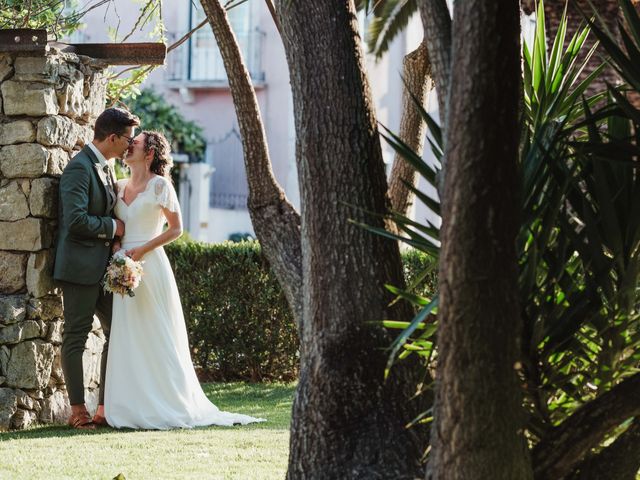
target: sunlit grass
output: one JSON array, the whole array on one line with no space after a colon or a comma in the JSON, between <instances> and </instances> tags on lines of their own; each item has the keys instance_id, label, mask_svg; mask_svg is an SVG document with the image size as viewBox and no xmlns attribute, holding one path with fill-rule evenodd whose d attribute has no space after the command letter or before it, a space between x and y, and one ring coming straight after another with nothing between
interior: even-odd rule
<instances>
[{"instance_id":1,"label":"sunlit grass","mask_svg":"<svg viewBox=\"0 0 640 480\"><path fill-rule=\"evenodd\" d=\"M222 479L281 479L285 476L288 451L290 413L294 386L289 384L229 384L204 384L205 391L211 400L223 410L244 413L269 419L266 423L235 427L208 427L189 430L143 431L100 429L95 432L81 432L62 426L33 428L25 431L0 433L0 479L55 479L59 478L80 479L111 479L121 473L127 480L148 479L156 480L193 478Z\"/></svg>"}]
</instances>

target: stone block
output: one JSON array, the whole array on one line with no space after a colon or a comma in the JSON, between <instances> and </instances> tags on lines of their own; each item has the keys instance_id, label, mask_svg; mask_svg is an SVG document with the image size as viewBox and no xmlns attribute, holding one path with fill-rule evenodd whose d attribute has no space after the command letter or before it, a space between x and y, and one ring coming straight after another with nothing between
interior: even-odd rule
<instances>
[{"instance_id":1,"label":"stone block","mask_svg":"<svg viewBox=\"0 0 640 480\"><path fill-rule=\"evenodd\" d=\"M2 345L1 347L0 345L0 374L4 376L6 376L6 373L10 356L10 349L6 346Z\"/></svg>"},{"instance_id":2,"label":"stone block","mask_svg":"<svg viewBox=\"0 0 640 480\"><path fill-rule=\"evenodd\" d=\"M61 390L57 390L43 400L43 406L39 417L41 422L46 423L53 423L58 424L65 423L70 415L71 411L68 401L68 398L65 391Z\"/></svg>"},{"instance_id":3,"label":"stone block","mask_svg":"<svg viewBox=\"0 0 640 480\"><path fill-rule=\"evenodd\" d=\"M106 86L107 81L102 73L95 73L85 81L85 95L84 110L82 116L83 120L88 123L93 124L98 116L104 111L105 107Z\"/></svg>"},{"instance_id":4,"label":"stone block","mask_svg":"<svg viewBox=\"0 0 640 480\"><path fill-rule=\"evenodd\" d=\"M0 187L0 221L13 221L25 218L29 215L29 208L27 198L20 184L16 181L11 181Z\"/></svg>"},{"instance_id":5,"label":"stone block","mask_svg":"<svg viewBox=\"0 0 640 480\"><path fill-rule=\"evenodd\" d=\"M43 176L47 171L48 158L50 154L47 149L40 145L32 143L26 144L10 145L0 148L0 170L3 176L7 178L14 178L23 177L33 178Z\"/></svg>"},{"instance_id":6,"label":"stone block","mask_svg":"<svg viewBox=\"0 0 640 480\"><path fill-rule=\"evenodd\" d=\"M11 420L11 429L21 430L25 429L31 426L36 423L38 416L36 412L30 410L26 410L18 408L15 413Z\"/></svg>"},{"instance_id":7,"label":"stone block","mask_svg":"<svg viewBox=\"0 0 640 480\"><path fill-rule=\"evenodd\" d=\"M27 259L26 254L22 254L3 251L0 251L0 293L9 294L16 293L24 288L25 286Z\"/></svg>"},{"instance_id":8,"label":"stone block","mask_svg":"<svg viewBox=\"0 0 640 480\"><path fill-rule=\"evenodd\" d=\"M42 297L48 294L54 290L54 286L52 277L53 269L53 263L54 257L53 250L44 250L44 251L33 253L29 256L27 267L26 283L28 292L36 298Z\"/></svg>"},{"instance_id":9,"label":"stone block","mask_svg":"<svg viewBox=\"0 0 640 480\"><path fill-rule=\"evenodd\" d=\"M32 122L27 120L16 120L8 123L0 124L0 145L7 145L19 143L30 143L35 141L36 137L36 130Z\"/></svg>"},{"instance_id":10,"label":"stone block","mask_svg":"<svg viewBox=\"0 0 640 480\"><path fill-rule=\"evenodd\" d=\"M24 295L0 295L0 324L10 324L21 321L26 317L26 309L27 297Z\"/></svg>"},{"instance_id":11,"label":"stone block","mask_svg":"<svg viewBox=\"0 0 640 480\"><path fill-rule=\"evenodd\" d=\"M8 55L2 55L0 58L0 82L4 81L11 76L14 72L12 64L12 58Z\"/></svg>"},{"instance_id":12,"label":"stone block","mask_svg":"<svg viewBox=\"0 0 640 480\"><path fill-rule=\"evenodd\" d=\"M54 176L59 177L70 160L70 156L68 152L61 148L48 148L50 154L48 163L47 174Z\"/></svg>"},{"instance_id":13,"label":"stone block","mask_svg":"<svg viewBox=\"0 0 640 480\"><path fill-rule=\"evenodd\" d=\"M44 56L33 56L17 57L14 62L14 68L15 72L14 79L27 82L35 82L56 83L58 80L58 73L60 66L60 62L58 57L53 55L48 55Z\"/></svg>"},{"instance_id":14,"label":"stone block","mask_svg":"<svg viewBox=\"0 0 640 480\"><path fill-rule=\"evenodd\" d=\"M0 329L0 344L15 344L21 341L40 337L41 331L40 326L37 321L27 320L26 321L13 324Z\"/></svg>"},{"instance_id":15,"label":"stone block","mask_svg":"<svg viewBox=\"0 0 640 480\"><path fill-rule=\"evenodd\" d=\"M10 80L4 82L0 88L2 93L4 114L9 116L16 115L42 116L47 115L55 115L59 112L57 98L53 87L37 83L33 83Z\"/></svg>"},{"instance_id":16,"label":"stone block","mask_svg":"<svg viewBox=\"0 0 640 480\"><path fill-rule=\"evenodd\" d=\"M31 183L31 189L29 197L29 206L31 215L36 217L57 218L58 212L58 180L49 178L36 178Z\"/></svg>"},{"instance_id":17,"label":"stone block","mask_svg":"<svg viewBox=\"0 0 640 480\"><path fill-rule=\"evenodd\" d=\"M83 379L85 387L98 387L100 380L100 370L101 354L104 341L95 335L91 333L88 338L85 350L83 354Z\"/></svg>"},{"instance_id":18,"label":"stone block","mask_svg":"<svg viewBox=\"0 0 640 480\"><path fill-rule=\"evenodd\" d=\"M30 410L34 409L37 402L36 402L25 392L19 389L15 391L17 398L17 407L24 408Z\"/></svg>"},{"instance_id":19,"label":"stone block","mask_svg":"<svg viewBox=\"0 0 640 480\"><path fill-rule=\"evenodd\" d=\"M76 147L83 147L92 141L94 136L94 131L92 126L86 125L81 125L75 124L77 140L76 141Z\"/></svg>"},{"instance_id":20,"label":"stone block","mask_svg":"<svg viewBox=\"0 0 640 480\"><path fill-rule=\"evenodd\" d=\"M51 379L54 380L56 384L64 384L64 376L61 363L61 353L60 349L57 349L52 368L51 375Z\"/></svg>"},{"instance_id":21,"label":"stone block","mask_svg":"<svg viewBox=\"0 0 640 480\"><path fill-rule=\"evenodd\" d=\"M27 389L41 389L47 386L50 376L55 352L53 346L41 340L23 341L12 348L6 375L7 379L6 384L12 387Z\"/></svg>"},{"instance_id":22,"label":"stone block","mask_svg":"<svg viewBox=\"0 0 640 480\"><path fill-rule=\"evenodd\" d=\"M0 376L0 386L3 386L5 383L6 377L2 376Z\"/></svg>"},{"instance_id":23,"label":"stone block","mask_svg":"<svg viewBox=\"0 0 640 480\"><path fill-rule=\"evenodd\" d=\"M61 320L56 320L49 323L47 335L47 340L54 345L60 345L62 342L62 337L64 322Z\"/></svg>"},{"instance_id":24,"label":"stone block","mask_svg":"<svg viewBox=\"0 0 640 480\"><path fill-rule=\"evenodd\" d=\"M37 251L41 250L50 246L51 242L51 236L48 226L43 219L29 218L12 222L0 222L0 232L3 232L0 236L0 250Z\"/></svg>"},{"instance_id":25,"label":"stone block","mask_svg":"<svg viewBox=\"0 0 640 480\"><path fill-rule=\"evenodd\" d=\"M58 295L53 295L45 297L30 299L27 308L27 319L39 319L47 321L63 317L63 310L62 297Z\"/></svg>"},{"instance_id":26,"label":"stone block","mask_svg":"<svg viewBox=\"0 0 640 480\"><path fill-rule=\"evenodd\" d=\"M76 144L78 133L74 122L66 117L57 115L43 118L38 122L37 129L37 139L40 144L51 146L60 146L70 151Z\"/></svg>"},{"instance_id":27,"label":"stone block","mask_svg":"<svg viewBox=\"0 0 640 480\"><path fill-rule=\"evenodd\" d=\"M59 113L74 118L81 117L84 110L84 77L80 71L72 70L64 83L56 89L59 108Z\"/></svg>"},{"instance_id":28,"label":"stone block","mask_svg":"<svg viewBox=\"0 0 640 480\"><path fill-rule=\"evenodd\" d=\"M0 388L0 431L7 431L11 425L11 420L17 410L17 396L12 388Z\"/></svg>"}]
</instances>

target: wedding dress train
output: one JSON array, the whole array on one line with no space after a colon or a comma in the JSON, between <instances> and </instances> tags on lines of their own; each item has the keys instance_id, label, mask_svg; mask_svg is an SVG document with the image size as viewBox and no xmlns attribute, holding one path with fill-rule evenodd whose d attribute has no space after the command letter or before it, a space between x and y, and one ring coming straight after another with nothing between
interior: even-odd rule
<instances>
[{"instance_id":1,"label":"wedding dress train","mask_svg":"<svg viewBox=\"0 0 640 480\"><path fill-rule=\"evenodd\" d=\"M170 263L162 247L147 253L143 259L144 274L133 298L114 295L113 309L105 387L105 413L108 424L117 428L153 429L188 428L199 426L245 424L265 420L246 415L221 411L208 400L199 383L191 360L186 327L178 291ZM161 206L173 212L180 210L172 184L164 177L156 176L150 180L145 189L127 206L122 197L127 180L118 181L118 197L115 209L116 216L125 222L126 229L121 248L126 250L143 244L161 233L165 222Z\"/></svg>"}]
</instances>

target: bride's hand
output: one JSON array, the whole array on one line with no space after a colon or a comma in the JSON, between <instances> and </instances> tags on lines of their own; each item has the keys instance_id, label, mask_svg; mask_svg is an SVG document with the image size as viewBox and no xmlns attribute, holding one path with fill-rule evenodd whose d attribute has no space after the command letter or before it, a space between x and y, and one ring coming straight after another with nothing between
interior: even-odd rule
<instances>
[{"instance_id":1,"label":"bride's hand","mask_svg":"<svg viewBox=\"0 0 640 480\"><path fill-rule=\"evenodd\" d=\"M142 247L136 247L125 251L125 255L129 256L131 258L135 261L137 261L141 260L146 253Z\"/></svg>"},{"instance_id":2,"label":"bride's hand","mask_svg":"<svg viewBox=\"0 0 640 480\"><path fill-rule=\"evenodd\" d=\"M116 240L116 241L113 242L111 252L113 255L121 249L121 242Z\"/></svg>"}]
</instances>

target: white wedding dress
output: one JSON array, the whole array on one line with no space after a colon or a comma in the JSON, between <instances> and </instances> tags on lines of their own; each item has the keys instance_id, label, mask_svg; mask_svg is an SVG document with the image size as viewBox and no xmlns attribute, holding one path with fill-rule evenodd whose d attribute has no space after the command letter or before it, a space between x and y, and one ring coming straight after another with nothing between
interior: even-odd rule
<instances>
[{"instance_id":1,"label":"white wedding dress","mask_svg":"<svg viewBox=\"0 0 640 480\"><path fill-rule=\"evenodd\" d=\"M105 386L105 415L108 423L115 428L154 429L189 428L198 426L246 424L264 420L245 415L220 411L205 395L198 380L191 360L186 328L179 295L172 269L162 247L147 253L143 259L144 274L133 298L114 295L112 321ZM127 249L141 245L162 233L165 220L161 206L173 212L180 212L175 190L168 180L159 175L151 179L144 190L127 206L122 197L127 180L118 181L118 197L115 209L115 215L126 223L125 234L122 240L122 249Z\"/></svg>"}]
</instances>

